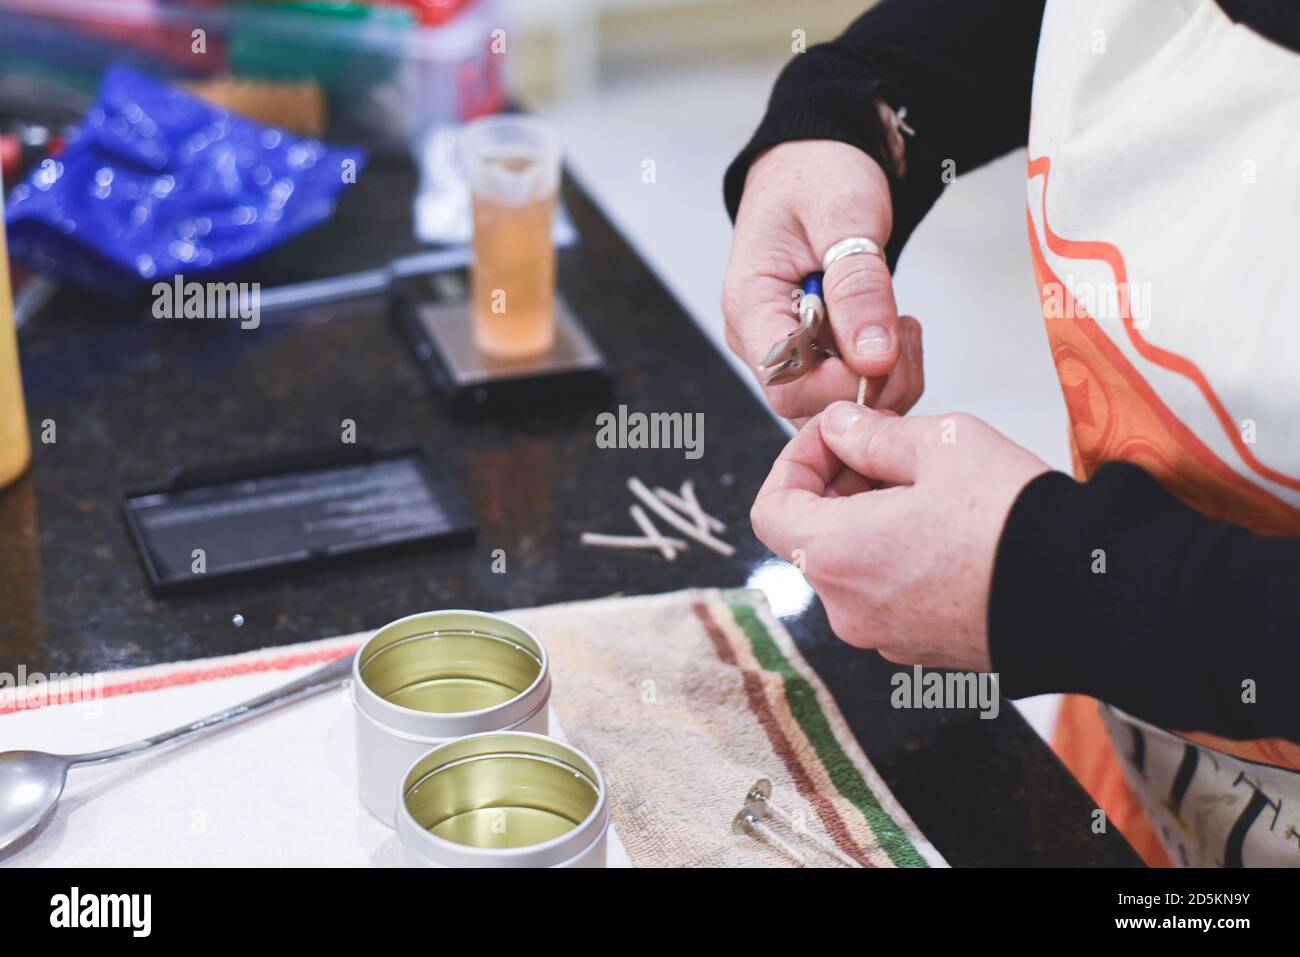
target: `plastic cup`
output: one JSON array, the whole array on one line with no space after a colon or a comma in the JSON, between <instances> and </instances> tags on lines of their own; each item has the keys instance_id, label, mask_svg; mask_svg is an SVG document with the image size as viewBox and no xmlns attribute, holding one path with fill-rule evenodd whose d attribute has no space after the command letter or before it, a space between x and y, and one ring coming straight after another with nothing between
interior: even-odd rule
<instances>
[{"instance_id":1,"label":"plastic cup","mask_svg":"<svg viewBox=\"0 0 1300 957\"><path fill-rule=\"evenodd\" d=\"M469 123L461 133L460 148L472 195L474 260L471 282L471 308L474 344L484 355L506 359L525 359L546 353L555 341L555 250L552 227L560 177L561 147L553 127L535 118L514 115L488 117Z\"/></svg>"}]
</instances>

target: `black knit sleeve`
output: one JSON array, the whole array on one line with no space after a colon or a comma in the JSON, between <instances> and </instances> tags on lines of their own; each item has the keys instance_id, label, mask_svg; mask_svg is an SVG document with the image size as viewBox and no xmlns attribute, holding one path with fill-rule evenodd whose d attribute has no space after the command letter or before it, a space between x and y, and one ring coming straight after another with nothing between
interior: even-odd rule
<instances>
[{"instance_id":1,"label":"black knit sleeve","mask_svg":"<svg viewBox=\"0 0 1300 957\"><path fill-rule=\"evenodd\" d=\"M750 164L761 151L780 142L807 139L831 139L853 144L876 158L889 175L894 209L894 230L888 249L891 264L914 227L934 203L946 182L945 169L961 174L1026 143L1032 76L1044 0L882 0L833 42L816 45L795 56L778 77L760 127L726 172L723 189L728 210L734 220ZM906 173L900 180L882 158L883 137L875 107L877 95L897 110L906 107L906 124L916 132L907 138Z\"/></svg>"},{"instance_id":2,"label":"black knit sleeve","mask_svg":"<svg viewBox=\"0 0 1300 957\"><path fill-rule=\"evenodd\" d=\"M1097 697L1153 724L1182 731L1205 731L1235 739L1281 737L1300 742L1300 699L1294 691L1300 668L1300 539L1261 535L1206 517L1179 502L1139 466L1111 462L1081 485L1062 473L1048 473L1032 481L1017 498L1000 539L991 588L989 622L991 657L1004 693L1012 697L1048 692L1081 692Z\"/></svg>"}]
</instances>

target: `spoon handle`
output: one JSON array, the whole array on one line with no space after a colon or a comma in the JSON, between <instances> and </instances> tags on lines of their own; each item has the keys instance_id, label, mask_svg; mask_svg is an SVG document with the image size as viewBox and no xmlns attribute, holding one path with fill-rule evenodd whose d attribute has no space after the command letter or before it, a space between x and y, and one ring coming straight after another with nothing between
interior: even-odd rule
<instances>
[{"instance_id":1,"label":"spoon handle","mask_svg":"<svg viewBox=\"0 0 1300 957\"><path fill-rule=\"evenodd\" d=\"M65 756L71 764L101 763L135 755L157 746L184 738L197 737L240 720L264 713L280 706L328 689L340 686L350 675L354 655L347 654L296 680L227 709L196 720L192 722L132 743L95 752Z\"/></svg>"}]
</instances>

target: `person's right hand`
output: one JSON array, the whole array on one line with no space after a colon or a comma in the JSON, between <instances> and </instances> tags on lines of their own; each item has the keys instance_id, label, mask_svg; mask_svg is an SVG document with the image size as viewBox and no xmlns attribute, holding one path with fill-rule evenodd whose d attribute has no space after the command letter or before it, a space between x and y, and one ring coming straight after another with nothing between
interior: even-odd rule
<instances>
[{"instance_id":1,"label":"person's right hand","mask_svg":"<svg viewBox=\"0 0 1300 957\"><path fill-rule=\"evenodd\" d=\"M809 140L780 143L761 154L750 167L738 213L724 286L723 305L728 346L755 371L775 341L798 327L792 296L807 274L821 270L821 258L836 241L855 236L869 237L883 249L893 226L889 184L879 164L860 149L838 141ZM823 284L829 317L840 359L831 358L793 382L763 388L776 413L799 424L838 399L854 399L860 377L868 377L867 405L904 414L920 397L923 387L920 326L911 316L898 317L888 266L879 255L861 254L844 257L827 271Z\"/></svg>"}]
</instances>

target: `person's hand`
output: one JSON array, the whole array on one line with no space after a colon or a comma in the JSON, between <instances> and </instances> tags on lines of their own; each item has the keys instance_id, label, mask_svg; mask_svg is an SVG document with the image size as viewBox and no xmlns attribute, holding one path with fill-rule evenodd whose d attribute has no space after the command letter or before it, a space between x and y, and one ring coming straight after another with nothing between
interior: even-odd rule
<instances>
[{"instance_id":1,"label":"person's hand","mask_svg":"<svg viewBox=\"0 0 1300 957\"><path fill-rule=\"evenodd\" d=\"M804 426L783 451L758 495L750 515L756 535L776 553L800 566L822 601L835 634L853 646L877 649L890 662L976 671L990 670L987 625L988 598L996 548L1007 516L1020 490L1049 466L982 421L967 415L903 418L839 401Z\"/></svg>"},{"instance_id":2,"label":"person's hand","mask_svg":"<svg viewBox=\"0 0 1300 957\"><path fill-rule=\"evenodd\" d=\"M723 306L728 346L755 371L775 341L797 327L792 295L807 274L821 270L821 258L834 243L852 236L866 236L884 248L892 227L892 211L888 180L877 162L856 147L825 139L782 143L761 154L749 168L739 211L724 285ZM854 398L860 377L869 377L868 405L903 413L913 406L922 393L920 326L913 317L898 317L888 266L879 255L861 254L845 257L826 271L824 289L829 317L840 359L826 359L813 371L792 382L764 388L776 413L797 423L821 411L833 400Z\"/></svg>"}]
</instances>

